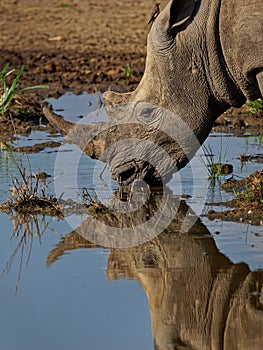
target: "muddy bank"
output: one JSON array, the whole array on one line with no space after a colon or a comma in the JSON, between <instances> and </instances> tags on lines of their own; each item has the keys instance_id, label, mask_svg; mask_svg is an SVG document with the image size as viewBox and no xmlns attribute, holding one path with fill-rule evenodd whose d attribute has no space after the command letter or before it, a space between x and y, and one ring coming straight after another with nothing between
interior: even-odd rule
<instances>
[{"instance_id":1,"label":"muddy bank","mask_svg":"<svg viewBox=\"0 0 263 350\"><path fill-rule=\"evenodd\" d=\"M35 90L26 92L20 101L22 106L18 117L21 121L37 125L42 117L41 123L45 121L41 111L41 104L46 97L57 97L68 91L79 93L85 91L89 93L97 91L103 92L108 89L123 91L129 91L135 89L143 74L145 62L147 35L150 29L147 24L153 5L153 0L139 0L135 2L128 0L122 1L114 0L110 1L102 0L84 2L76 0L70 0L63 2L56 0L49 1L48 7L44 1L36 0L3 0L0 21L0 28L2 36L0 46L0 68L9 63L12 68L20 69L21 65L26 65L21 81L20 87L44 84L49 84L49 90ZM257 128L263 124L262 115L253 117L247 114L247 109L230 109L217 121L216 126L221 129L230 125L239 130L252 126ZM8 121L1 125L1 131L8 130ZM131 68L129 78L125 77L125 70ZM161 10L166 5L167 1L161 1Z\"/></svg>"},{"instance_id":2,"label":"muddy bank","mask_svg":"<svg viewBox=\"0 0 263 350\"><path fill-rule=\"evenodd\" d=\"M207 213L207 216L210 220L219 219L227 221L236 221L238 222L256 225L263 225L263 170L255 172L248 177L242 180L231 179L225 182L222 187L225 191L232 192L234 196L234 199L230 201L223 203L219 203L231 208L223 211L219 211L211 210Z\"/></svg>"},{"instance_id":3,"label":"muddy bank","mask_svg":"<svg viewBox=\"0 0 263 350\"><path fill-rule=\"evenodd\" d=\"M138 0L135 5L132 1L102 0L85 2L81 1L72 1L62 2L57 0L49 1L48 7L44 1L33 0L9 1L4 0L1 4L0 27L1 32L0 53L0 70L9 62L11 68L18 69L25 64L25 70L20 81L19 88L44 84L48 85L49 89L34 90L24 93L19 100L21 107L17 115L12 114L17 134L27 134L32 126L37 127L40 121L45 124L45 119L41 111L41 105L44 99L50 97L57 97L66 92L71 91L78 93L85 91L89 93L111 89L122 91L128 91L135 88L143 75L145 60L147 35L149 30L147 23L153 5L152 1ZM10 118L0 118L1 131L10 134L14 133L14 127L10 122ZM130 78L125 77L125 71L130 66ZM163 1L163 7L167 1Z\"/></svg>"},{"instance_id":4,"label":"muddy bank","mask_svg":"<svg viewBox=\"0 0 263 350\"><path fill-rule=\"evenodd\" d=\"M147 22L152 6L152 1L146 1L138 0L135 5L132 1L110 1L102 0L85 2L81 1L73 1L63 2L55 0L49 2L48 6L43 1L33 0L23 0L19 1L4 1L2 5L0 25L2 39L0 45L0 62L2 67L9 62L12 68L19 68L23 63L26 67L20 87L32 85L47 84L51 87L48 91L37 91L25 94L28 98L25 103L33 104L37 110L43 98L50 96L54 97L69 90L76 92L84 91L91 92L96 90L101 91L118 86L122 90L134 88L143 74L146 49L146 39L149 28ZM132 66L131 76L128 83L125 78L124 68Z\"/></svg>"}]
</instances>

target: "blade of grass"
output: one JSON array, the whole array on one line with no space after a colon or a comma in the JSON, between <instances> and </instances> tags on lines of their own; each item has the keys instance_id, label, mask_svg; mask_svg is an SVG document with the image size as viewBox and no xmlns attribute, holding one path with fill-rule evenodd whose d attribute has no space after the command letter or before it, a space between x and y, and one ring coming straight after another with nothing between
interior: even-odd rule
<instances>
[{"instance_id":1,"label":"blade of grass","mask_svg":"<svg viewBox=\"0 0 263 350\"><path fill-rule=\"evenodd\" d=\"M6 75L7 77L6 72L9 66L9 64L6 64L4 68L0 71L0 80L4 80L3 79ZM14 70L15 69L11 70L14 71Z\"/></svg>"},{"instance_id":2,"label":"blade of grass","mask_svg":"<svg viewBox=\"0 0 263 350\"><path fill-rule=\"evenodd\" d=\"M5 97L2 106L2 107L5 111L5 108L10 102L13 98L17 96L17 93L15 93L15 90L18 84L20 78L24 70L25 66L23 65L20 69L12 83L9 89L6 85L5 83L5 89L4 93Z\"/></svg>"},{"instance_id":3,"label":"blade of grass","mask_svg":"<svg viewBox=\"0 0 263 350\"><path fill-rule=\"evenodd\" d=\"M9 64L6 64L4 68L0 71L0 82L2 86L0 86L0 112L2 115L5 113L9 106L11 101L23 92L26 91L34 89L38 89L49 88L49 86L47 85L39 85L27 87L17 90L17 88L19 84L20 79L24 71L25 67L26 66L22 65L14 79L10 87L8 87L6 78L16 70L12 69L8 72Z\"/></svg>"}]
</instances>

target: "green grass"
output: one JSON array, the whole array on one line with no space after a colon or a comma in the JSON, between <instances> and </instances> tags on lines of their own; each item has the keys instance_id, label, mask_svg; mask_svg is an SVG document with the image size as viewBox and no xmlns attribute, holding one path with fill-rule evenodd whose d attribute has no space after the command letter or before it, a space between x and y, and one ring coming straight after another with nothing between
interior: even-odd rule
<instances>
[{"instance_id":1,"label":"green grass","mask_svg":"<svg viewBox=\"0 0 263 350\"><path fill-rule=\"evenodd\" d=\"M214 183L219 180L222 175L227 174L224 172L226 156L228 145L229 139L227 139L227 143L224 150L223 149L222 138L221 136L220 144L220 148L217 161L215 160L215 156L211 145L205 146L204 144L202 147L206 160L206 164L205 164L208 174L208 176L212 183Z\"/></svg>"},{"instance_id":2,"label":"green grass","mask_svg":"<svg viewBox=\"0 0 263 350\"><path fill-rule=\"evenodd\" d=\"M64 3L60 3L59 6L61 8L72 8L73 6L73 4L66 2L62 2Z\"/></svg>"},{"instance_id":3,"label":"green grass","mask_svg":"<svg viewBox=\"0 0 263 350\"><path fill-rule=\"evenodd\" d=\"M26 91L34 89L45 88L49 87L46 85L41 85L26 87L21 89L17 88L19 87L20 80L26 66L23 65L13 79L11 77L15 71L15 69L9 69L9 64L6 64L4 68L0 72L0 115L2 116L6 114L15 104L18 109L16 98Z\"/></svg>"},{"instance_id":4,"label":"green grass","mask_svg":"<svg viewBox=\"0 0 263 350\"><path fill-rule=\"evenodd\" d=\"M127 67L123 68L125 79L127 85L128 85L131 79L132 75L132 66L130 63Z\"/></svg>"},{"instance_id":5,"label":"green grass","mask_svg":"<svg viewBox=\"0 0 263 350\"><path fill-rule=\"evenodd\" d=\"M263 113L263 98L260 98L254 101L248 101L247 100L246 105L248 108L248 113L251 114L256 114Z\"/></svg>"},{"instance_id":6,"label":"green grass","mask_svg":"<svg viewBox=\"0 0 263 350\"><path fill-rule=\"evenodd\" d=\"M241 201L245 199L249 200L251 202L257 203L262 205L263 203L263 182L261 181L257 182L259 183L253 183L246 186L246 189L241 192L239 192L234 189L233 188L233 193L236 200L240 200Z\"/></svg>"}]
</instances>

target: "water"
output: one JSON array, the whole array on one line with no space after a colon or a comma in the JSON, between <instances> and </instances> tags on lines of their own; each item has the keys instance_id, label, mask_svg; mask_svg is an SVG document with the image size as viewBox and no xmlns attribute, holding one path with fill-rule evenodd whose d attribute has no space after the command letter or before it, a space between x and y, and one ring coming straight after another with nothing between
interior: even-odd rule
<instances>
[{"instance_id":1,"label":"water","mask_svg":"<svg viewBox=\"0 0 263 350\"><path fill-rule=\"evenodd\" d=\"M114 240L115 231L106 226L103 215L99 231L88 214L72 214L62 219L31 215L30 221L20 216L20 221L0 212L1 227L0 242L0 349L11 350L49 349L53 350L84 349L100 350L105 349L175 349L178 344L200 349L220 348L226 315L228 319L225 329L225 348L236 349L238 342L241 349L261 349L263 317L262 309L263 299L261 290L263 263L263 227L220 221L210 221L202 215L213 207L211 202L227 200L232 196L216 187L209 187L201 150L186 167L170 181L164 194L156 193L148 199L149 205L138 211L132 211L124 218L142 226L145 235L153 233L150 221L143 221L147 215L154 215L156 208L165 201L166 205L160 215L160 220L154 223L154 229L164 227L163 233L134 247L107 248L100 246L99 241ZM23 157L23 164L30 165L32 172L44 171L53 176L55 168L56 180L48 179L50 191L81 202L83 186L98 194L99 201L114 207L118 188L103 163L94 161L81 154L76 146L66 143L59 147ZM244 176L263 167L254 162L249 162L240 170L239 155L243 153L252 154L263 152L254 134L243 137L214 133L205 141L217 154L226 152L225 161L234 165L234 174ZM91 120L107 120L99 99L85 94L80 96L66 95L58 100L51 100L55 110L62 109L61 113L68 119L75 122L87 116ZM8 197L13 177L19 177L16 162L20 163L20 154L14 154L15 161L6 152L0 151L0 199L2 203ZM59 135L54 136L45 131L33 132L28 138L20 137L17 143L27 145L50 140L63 141ZM192 195L184 202L180 202L179 197L183 194ZM130 236L118 236L124 245ZM119 206L125 211L125 202L116 201ZM166 222L169 218L170 208L173 215L170 225ZM84 231L78 230L80 225L84 226ZM133 239L139 239L135 231ZM237 319L243 319L242 327Z\"/></svg>"}]
</instances>

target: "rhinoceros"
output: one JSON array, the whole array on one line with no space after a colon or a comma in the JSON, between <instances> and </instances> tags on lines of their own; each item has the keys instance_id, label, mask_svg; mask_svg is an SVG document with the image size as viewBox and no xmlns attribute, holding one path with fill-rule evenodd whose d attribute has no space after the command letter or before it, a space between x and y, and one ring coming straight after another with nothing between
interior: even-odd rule
<instances>
[{"instance_id":1,"label":"rhinoceros","mask_svg":"<svg viewBox=\"0 0 263 350\"><path fill-rule=\"evenodd\" d=\"M173 173L185 166L208 136L217 117L231 107L239 107L247 100L254 100L263 96L263 18L262 7L259 1L253 0L242 1L238 0L171 0L158 16L152 26L147 39L147 55L144 75L135 91L123 94L107 91L104 96L110 123L93 124L84 126L70 124L44 106L43 112L52 124L76 143L90 156L109 163L113 177L122 182L130 182L136 178L144 179L150 184L169 181Z\"/></svg>"}]
</instances>

